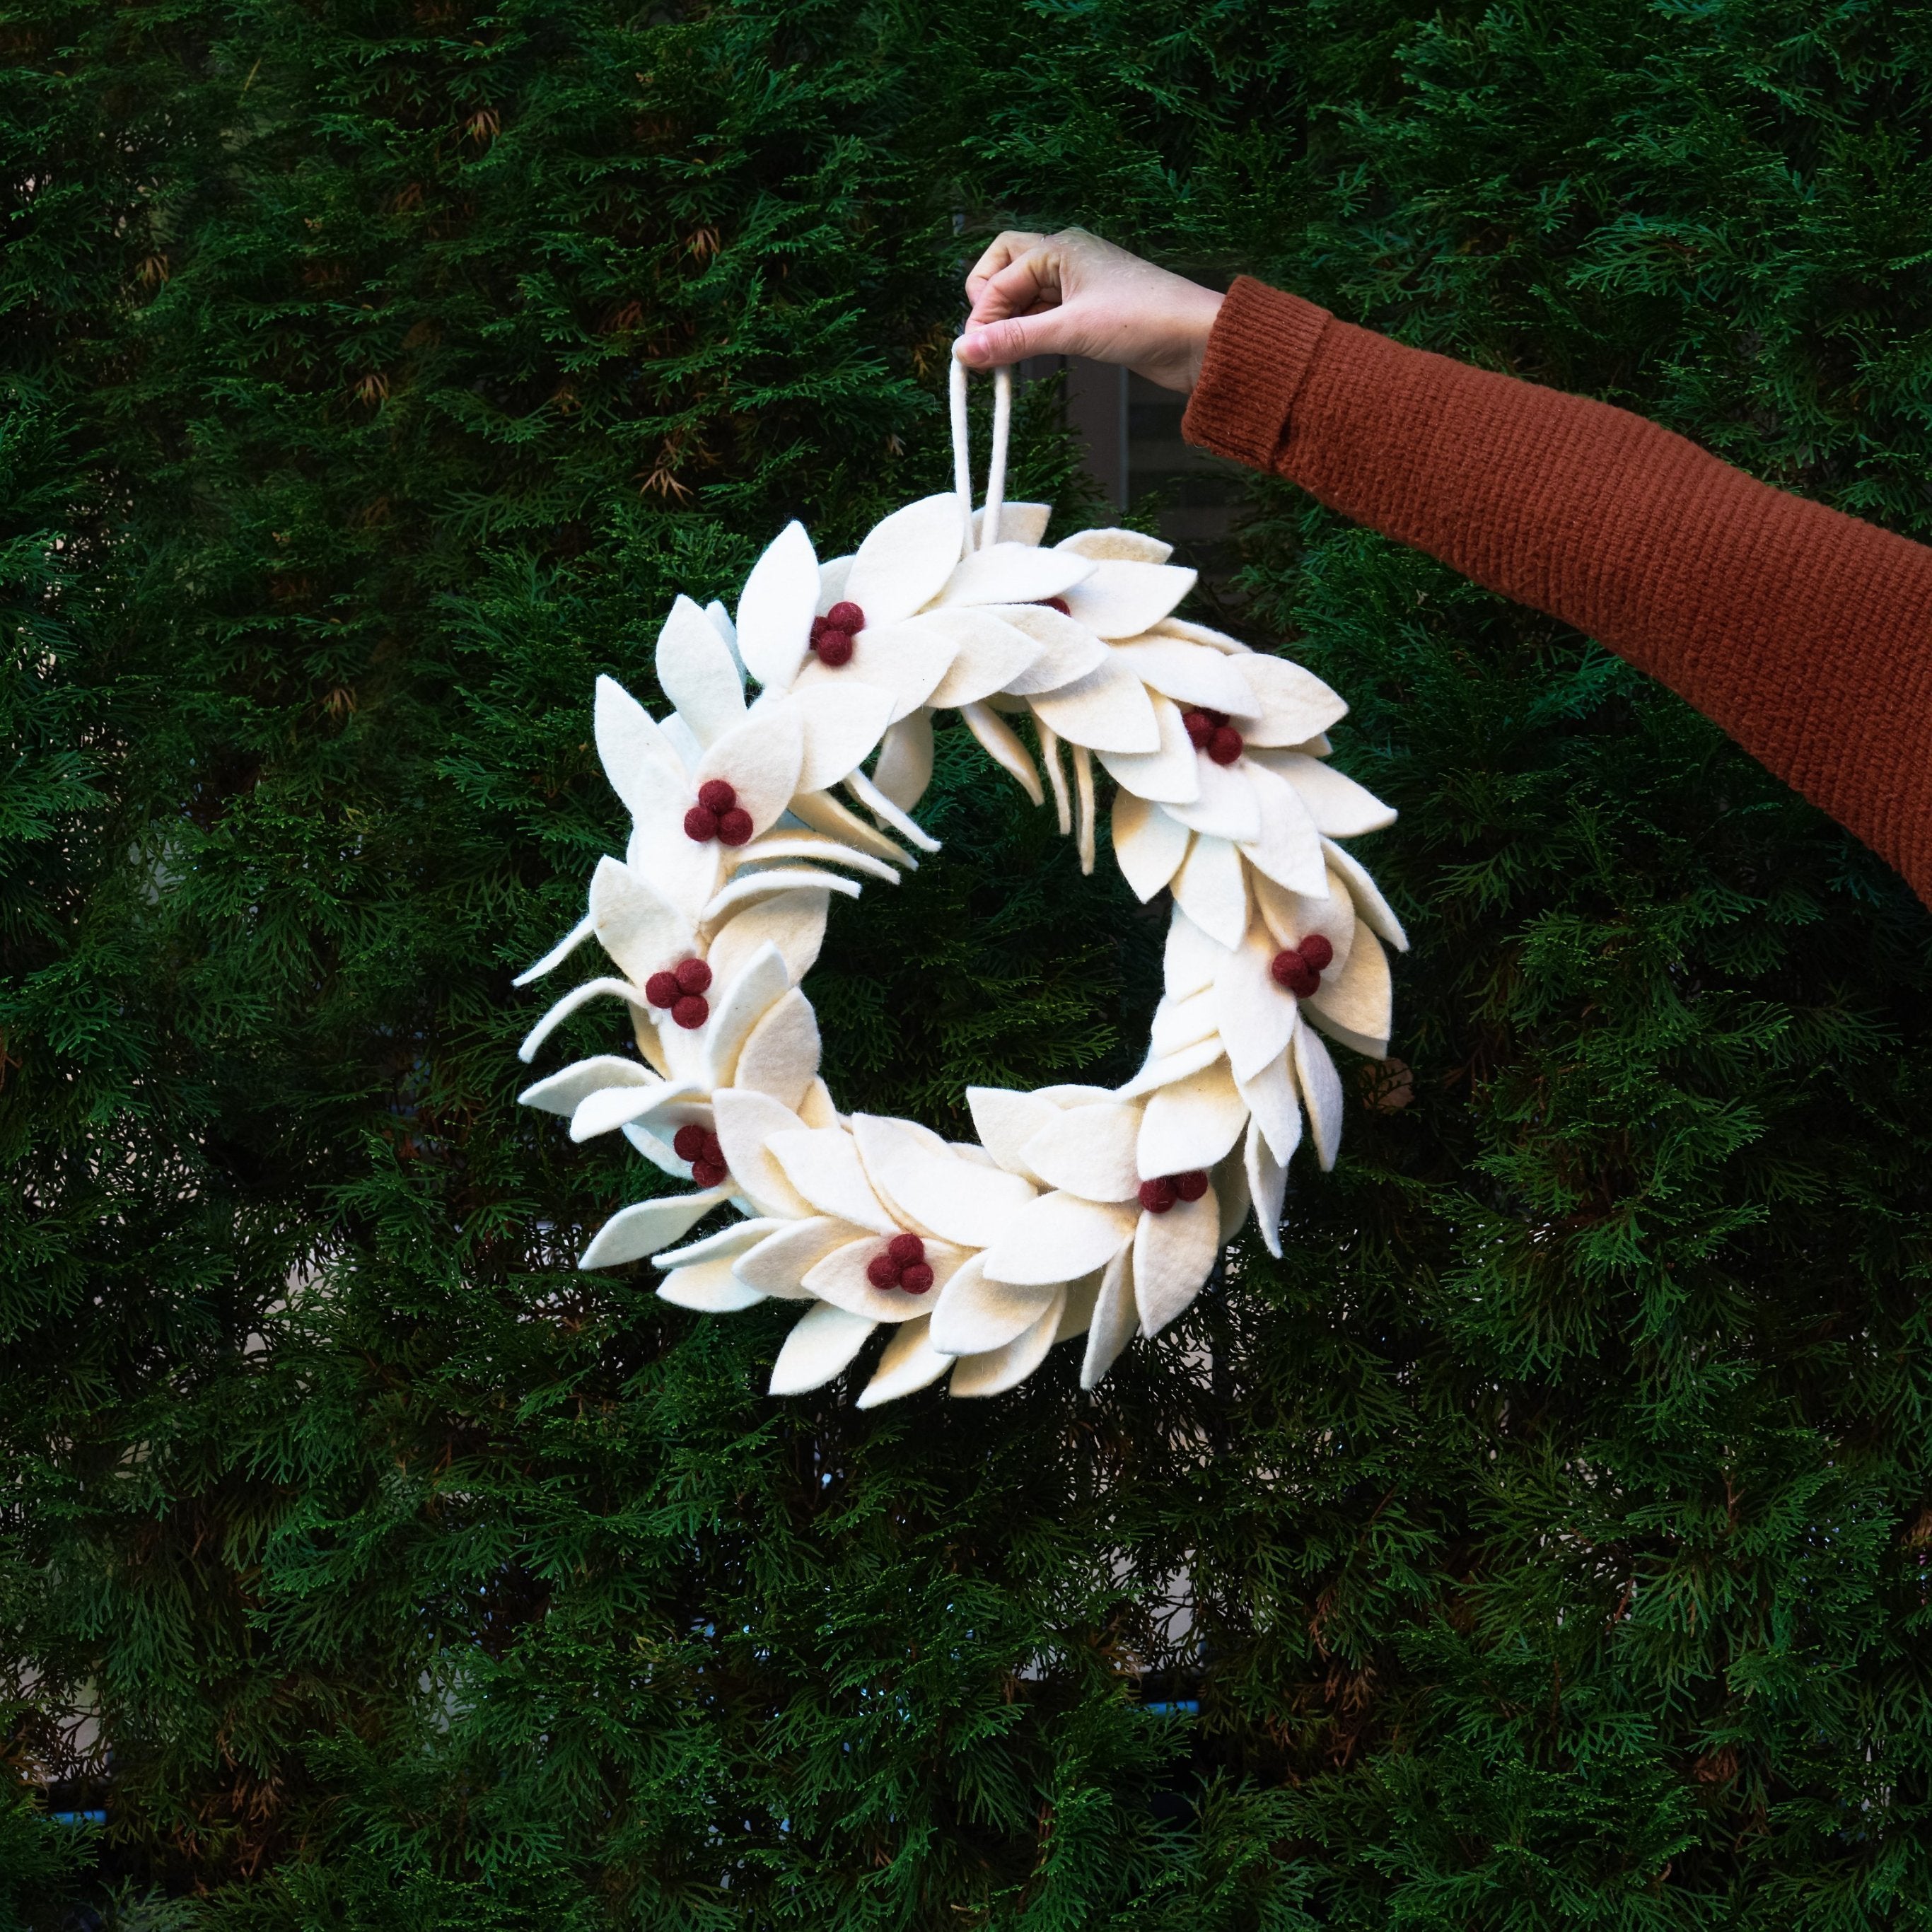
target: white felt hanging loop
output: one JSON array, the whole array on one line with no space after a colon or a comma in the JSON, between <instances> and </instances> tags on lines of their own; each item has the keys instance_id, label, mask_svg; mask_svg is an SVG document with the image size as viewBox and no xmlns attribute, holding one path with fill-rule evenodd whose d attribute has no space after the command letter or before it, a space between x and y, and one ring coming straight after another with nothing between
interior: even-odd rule
<instances>
[{"instance_id":1,"label":"white felt hanging loop","mask_svg":"<svg viewBox=\"0 0 1932 1932\"><path fill-rule=\"evenodd\" d=\"M976 548L988 550L999 542L1012 409L1012 373L1010 366L1002 365L993 370L994 405L992 440L983 512L976 518L972 499L968 368L958 356L956 343L950 371L949 397L956 488L963 525L962 554L970 556Z\"/></svg>"}]
</instances>

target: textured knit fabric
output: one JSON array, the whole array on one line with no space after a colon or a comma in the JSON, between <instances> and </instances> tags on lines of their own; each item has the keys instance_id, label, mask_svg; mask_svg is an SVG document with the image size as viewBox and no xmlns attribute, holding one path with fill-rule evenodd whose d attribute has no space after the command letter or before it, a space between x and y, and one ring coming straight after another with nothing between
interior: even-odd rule
<instances>
[{"instance_id":1,"label":"textured knit fabric","mask_svg":"<svg viewBox=\"0 0 1932 1932\"><path fill-rule=\"evenodd\" d=\"M1563 620L1664 681L1899 869L1923 900L1932 904L1932 549L1754 480L1675 434L1624 411L1401 346L1293 296L1243 278L1223 304L1183 427L1191 442L1292 479L1344 514L1438 557L1482 585Z\"/></svg>"}]
</instances>

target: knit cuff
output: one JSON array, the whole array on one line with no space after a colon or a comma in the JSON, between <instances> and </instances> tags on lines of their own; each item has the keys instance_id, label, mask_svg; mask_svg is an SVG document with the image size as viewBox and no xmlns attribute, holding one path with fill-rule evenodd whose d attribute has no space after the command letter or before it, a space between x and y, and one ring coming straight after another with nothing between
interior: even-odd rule
<instances>
[{"instance_id":1,"label":"knit cuff","mask_svg":"<svg viewBox=\"0 0 1932 1932\"><path fill-rule=\"evenodd\" d=\"M1244 276L1236 280L1225 299L1206 346L1202 370L1184 418L1181 433L1188 442L1254 468L1269 470L1286 436L1288 414L1330 316L1328 312L1301 298Z\"/></svg>"}]
</instances>

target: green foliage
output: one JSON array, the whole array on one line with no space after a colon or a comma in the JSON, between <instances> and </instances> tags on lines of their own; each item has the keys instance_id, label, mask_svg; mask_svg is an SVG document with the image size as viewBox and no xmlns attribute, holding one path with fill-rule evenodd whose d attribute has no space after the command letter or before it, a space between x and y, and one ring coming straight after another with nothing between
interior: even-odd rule
<instances>
[{"instance_id":1,"label":"green foliage","mask_svg":"<svg viewBox=\"0 0 1932 1932\"><path fill-rule=\"evenodd\" d=\"M531 1001L508 979L568 924L618 818L586 748L592 679L608 669L650 700L649 646L674 590L725 596L785 515L835 544L946 474L938 380L962 264L990 222L1080 220L1203 272L1247 266L1410 340L1645 409L1768 478L1928 538L1928 46L1912 11L1796 0L1507 8L1072 0L998 7L514 4L38 1L0 9L6 210L0 884L0 1382L9 1761L107 1803L107 1923L340 1932L572 1927L1862 1927L1932 1924L1928 1267L1932 982L1924 916L1895 879L1677 703L1582 639L1258 482L1240 622L1308 660L1354 700L1342 758L1404 814L1370 850L1419 942L1398 970L1400 1082L1360 1068L1341 1168L1298 1179L1285 1263L1244 1250L1185 1323L1086 1398L1064 1362L991 1404L763 1399L782 1312L703 1321L656 1301L647 1270L579 1276L571 1258L637 1174L512 1106ZM840 1099L956 1126L965 1084L1120 1070L1145 1022L1157 922L1071 857L952 731L928 816L948 849L904 886L841 910L815 984ZM0 1899L58 1923L74 1840L17 1807L0 1816ZM1021 428L1022 494L1078 496L1044 398Z\"/></svg>"}]
</instances>

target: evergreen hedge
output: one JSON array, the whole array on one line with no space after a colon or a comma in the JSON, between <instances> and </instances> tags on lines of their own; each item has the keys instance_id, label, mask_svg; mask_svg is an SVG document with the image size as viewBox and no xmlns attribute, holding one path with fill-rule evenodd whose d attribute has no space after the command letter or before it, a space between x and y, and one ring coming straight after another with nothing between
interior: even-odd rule
<instances>
[{"instance_id":1,"label":"evergreen hedge","mask_svg":"<svg viewBox=\"0 0 1932 1932\"><path fill-rule=\"evenodd\" d=\"M1932 1216L1932 970L1925 915L1896 878L1677 702L1585 640L1258 482L1237 622L1308 661L1354 701L1340 757L1403 814L1370 851L1419 940L1397 970L1399 1081L1360 1068L1342 1168L1298 1183L1284 1263L1245 1246L1189 1318L1084 1397L1065 1361L993 1403L764 1399L782 1310L706 1321L657 1303L647 1268L581 1276L571 1258L637 1171L512 1106L531 1002L508 980L567 926L620 818L586 745L597 671L652 699L649 649L674 589L726 596L786 515L837 544L946 474L940 382L964 264L994 225L1078 220L1202 274L1246 267L1409 340L1648 411L1766 478L1932 539L1932 49L1921 12L1882 0L1576 0L1562 10L1394 0L1042 0L1026 5L424 0L29 0L0 7L5 760L0 781L0 1439L4 1448L0 1925L468 1932L522 1928L1856 1928L1932 1924L1932 1355L1922 1307ZM929 814L944 857L838 916L814 986L840 1100L958 1127L967 1082L1115 1075L1143 1036L1159 922L1072 857L952 730ZM1078 509L1084 488L1043 394L1022 425L1020 485Z\"/></svg>"}]
</instances>

